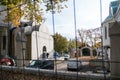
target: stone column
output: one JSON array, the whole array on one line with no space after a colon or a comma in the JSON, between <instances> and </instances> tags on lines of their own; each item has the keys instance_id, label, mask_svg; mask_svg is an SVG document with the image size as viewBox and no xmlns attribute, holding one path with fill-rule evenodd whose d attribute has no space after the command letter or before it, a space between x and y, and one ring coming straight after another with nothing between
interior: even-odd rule
<instances>
[{"instance_id":1,"label":"stone column","mask_svg":"<svg viewBox=\"0 0 120 80\"><path fill-rule=\"evenodd\" d=\"M110 36L111 50L111 55L110 53L111 57L110 59L112 60L110 61L114 61L110 64L111 66L110 65L111 69L111 80L120 80L120 62L119 64L120 60L120 22L115 22L110 24L109 32Z\"/></svg>"},{"instance_id":2,"label":"stone column","mask_svg":"<svg viewBox=\"0 0 120 80\"><path fill-rule=\"evenodd\" d=\"M93 49L89 48L90 52L90 56L92 59L93 55Z\"/></svg>"},{"instance_id":3,"label":"stone column","mask_svg":"<svg viewBox=\"0 0 120 80\"><path fill-rule=\"evenodd\" d=\"M13 34L14 34L14 53L15 55L14 55L15 56L16 64L17 66L21 67L25 65L24 63L25 63L25 48L27 47L25 46L25 36L24 34L23 31L21 32L21 28L18 27L17 29L15 29ZM23 30L23 29L22 30Z\"/></svg>"}]
</instances>

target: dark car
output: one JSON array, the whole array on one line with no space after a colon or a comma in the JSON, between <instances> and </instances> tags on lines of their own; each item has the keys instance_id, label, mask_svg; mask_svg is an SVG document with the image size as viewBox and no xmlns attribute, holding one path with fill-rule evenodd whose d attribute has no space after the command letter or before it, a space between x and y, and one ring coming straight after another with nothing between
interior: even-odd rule
<instances>
[{"instance_id":1,"label":"dark car","mask_svg":"<svg viewBox=\"0 0 120 80\"><path fill-rule=\"evenodd\" d=\"M15 66L15 62L14 59L11 58L7 55L0 55L0 65L1 65L14 66Z\"/></svg>"},{"instance_id":2,"label":"dark car","mask_svg":"<svg viewBox=\"0 0 120 80\"><path fill-rule=\"evenodd\" d=\"M52 69L53 71L54 67L54 60L34 60L30 61L29 65L27 67L33 68L46 69L50 69L51 70Z\"/></svg>"}]
</instances>

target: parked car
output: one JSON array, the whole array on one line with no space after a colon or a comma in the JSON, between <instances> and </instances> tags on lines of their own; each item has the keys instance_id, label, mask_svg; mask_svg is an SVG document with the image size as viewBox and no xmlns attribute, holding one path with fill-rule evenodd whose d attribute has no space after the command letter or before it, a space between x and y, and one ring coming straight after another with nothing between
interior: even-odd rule
<instances>
[{"instance_id":1,"label":"parked car","mask_svg":"<svg viewBox=\"0 0 120 80\"><path fill-rule=\"evenodd\" d=\"M82 61L80 60L68 60L67 67L68 70L80 70L82 67Z\"/></svg>"},{"instance_id":2,"label":"parked car","mask_svg":"<svg viewBox=\"0 0 120 80\"><path fill-rule=\"evenodd\" d=\"M46 69L51 69L49 70L54 69L54 60L33 60L31 61L30 61L29 65L26 67L33 68Z\"/></svg>"},{"instance_id":3,"label":"parked car","mask_svg":"<svg viewBox=\"0 0 120 80\"><path fill-rule=\"evenodd\" d=\"M11 58L7 55L0 55L0 65L1 65L14 66L15 66L15 62L13 58Z\"/></svg>"},{"instance_id":4,"label":"parked car","mask_svg":"<svg viewBox=\"0 0 120 80\"><path fill-rule=\"evenodd\" d=\"M64 56L64 60L68 60L70 57L70 55L69 54L65 54Z\"/></svg>"}]
</instances>

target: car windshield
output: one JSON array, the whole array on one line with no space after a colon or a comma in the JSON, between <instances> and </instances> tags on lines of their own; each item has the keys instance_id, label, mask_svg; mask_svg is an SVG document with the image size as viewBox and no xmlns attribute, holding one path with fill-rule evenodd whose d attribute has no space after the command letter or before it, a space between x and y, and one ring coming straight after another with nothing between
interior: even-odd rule
<instances>
[{"instance_id":1,"label":"car windshield","mask_svg":"<svg viewBox=\"0 0 120 80\"><path fill-rule=\"evenodd\" d=\"M39 63L39 62L34 60L28 65L31 66L38 65Z\"/></svg>"},{"instance_id":2,"label":"car windshield","mask_svg":"<svg viewBox=\"0 0 120 80\"><path fill-rule=\"evenodd\" d=\"M27 67L35 68L46 69L54 69L54 60L32 60Z\"/></svg>"},{"instance_id":3,"label":"car windshield","mask_svg":"<svg viewBox=\"0 0 120 80\"><path fill-rule=\"evenodd\" d=\"M35 61L32 61L30 64L30 66L34 65L35 63Z\"/></svg>"},{"instance_id":4,"label":"car windshield","mask_svg":"<svg viewBox=\"0 0 120 80\"><path fill-rule=\"evenodd\" d=\"M50 60L34 60L30 62L29 66L32 66L41 65L39 64L44 65L52 63L54 64L54 61Z\"/></svg>"}]
</instances>

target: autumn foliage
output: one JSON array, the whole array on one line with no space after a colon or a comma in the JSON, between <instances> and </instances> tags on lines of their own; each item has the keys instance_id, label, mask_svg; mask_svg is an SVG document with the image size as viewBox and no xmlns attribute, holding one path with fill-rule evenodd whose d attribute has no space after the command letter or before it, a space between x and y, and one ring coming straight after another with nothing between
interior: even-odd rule
<instances>
[{"instance_id":1,"label":"autumn foliage","mask_svg":"<svg viewBox=\"0 0 120 80\"><path fill-rule=\"evenodd\" d=\"M40 23L44 20L43 15L43 8L41 8L41 5L44 4L46 8L45 11L50 11L54 9L54 11L56 11L60 12L66 5L63 6L62 3L68 0L0 0L0 5L6 6L6 9L3 11L6 11L7 15L5 18L4 22L10 22L15 26L21 25L20 24L20 20L22 16L24 18L22 19L29 20L33 20L37 22L35 23Z\"/></svg>"}]
</instances>

